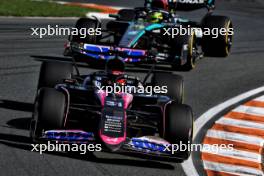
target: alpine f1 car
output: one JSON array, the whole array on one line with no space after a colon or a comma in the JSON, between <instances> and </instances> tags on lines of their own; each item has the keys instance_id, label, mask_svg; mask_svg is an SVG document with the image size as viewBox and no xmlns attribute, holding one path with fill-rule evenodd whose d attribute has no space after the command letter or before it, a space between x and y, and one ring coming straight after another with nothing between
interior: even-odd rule
<instances>
[{"instance_id":1,"label":"alpine f1 car","mask_svg":"<svg viewBox=\"0 0 264 176\"><path fill-rule=\"evenodd\" d=\"M189 157L191 151L178 151L173 153L165 148L172 148L173 144L189 144L192 142L193 126L193 117L191 108L189 106L182 104L183 88L183 80L181 76L170 74L172 73L148 73L143 81L136 77L124 73L124 62L119 58L108 59L105 71L99 71L86 75L80 75L78 71L73 75L74 64L63 62L43 62L41 68L38 87L38 93L35 103L35 109L31 123L30 132L33 141L49 141L67 143L91 143L102 144L104 150L108 152L116 152L135 153L146 156L150 155L167 159L175 159L184 160ZM150 94L139 92L134 92L130 93L122 91L113 93L107 92L104 86L114 86L114 84L131 87L135 87L135 90L148 86L167 86L167 92Z\"/></svg>"},{"instance_id":2,"label":"alpine f1 car","mask_svg":"<svg viewBox=\"0 0 264 176\"><path fill-rule=\"evenodd\" d=\"M201 0L197 1L193 0L182 0L178 1L160 0L147 0L144 8L126 9L122 9L115 15L109 15L117 19L110 21L103 25L101 21L95 17L91 18L82 18L78 20L75 27L78 29L84 28L89 29L101 29L100 35L89 35L85 37L78 35L69 36L69 41L66 45L64 54L68 56L72 56L78 61L86 61L90 63L97 62L111 58L110 56L100 55L100 52L106 52L111 49L111 46L117 46L119 50L125 50L129 53L133 53L137 55L143 55L146 53L139 50L146 50L150 48L155 48L160 53L152 61L148 60L147 63L154 62L168 64L175 68L184 68L189 70L195 67L195 61L205 56L216 57L224 57L228 56L232 45L233 27L230 18L223 16L217 16L212 14L214 7L214 0ZM208 12L200 22L191 21L183 18L177 15L176 11L181 10L193 10L207 6ZM134 63L146 63L146 60L136 59L132 57L124 60L125 62ZM184 34L174 32L184 29L191 31ZM225 30L225 32L215 36L215 31L219 32ZM101 26L106 26L103 30ZM122 49L124 48L131 48L129 49Z\"/></svg>"}]
</instances>

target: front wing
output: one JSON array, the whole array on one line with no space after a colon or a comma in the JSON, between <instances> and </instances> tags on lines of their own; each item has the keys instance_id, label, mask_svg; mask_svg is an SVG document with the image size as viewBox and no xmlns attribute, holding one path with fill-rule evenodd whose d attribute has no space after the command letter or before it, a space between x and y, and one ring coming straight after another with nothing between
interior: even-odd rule
<instances>
[{"instance_id":1,"label":"front wing","mask_svg":"<svg viewBox=\"0 0 264 176\"><path fill-rule=\"evenodd\" d=\"M176 155L171 153L171 151L166 149L171 149L172 144L161 138L156 137L152 136L142 136L144 137L139 137L127 138L126 142L123 145L116 153L122 153L124 152L135 153L154 156L162 158L172 158L181 159L180 157ZM86 132L81 130L48 130L50 131L45 131L40 139L40 140L45 141L55 142L62 143L72 143L81 144L85 143L86 144L95 143L99 142L96 138L94 133L90 132Z\"/></svg>"}]
</instances>

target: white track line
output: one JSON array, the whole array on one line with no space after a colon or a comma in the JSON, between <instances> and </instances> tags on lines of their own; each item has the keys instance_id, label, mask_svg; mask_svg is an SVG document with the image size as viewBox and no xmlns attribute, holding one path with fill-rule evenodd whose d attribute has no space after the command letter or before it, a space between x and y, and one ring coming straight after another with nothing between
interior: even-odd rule
<instances>
[{"instance_id":1,"label":"white track line","mask_svg":"<svg viewBox=\"0 0 264 176\"><path fill-rule=\"evenodd\" d=\"M235 173L241 176L249 176L247 175L261 176L262 174L262 172L260 170L249 167L242 166L238 166L235 168L228 164L217 163L213 162L204 161L204 168L210 170L221 172L230 173Z\"/></svg>"},{"instance_id":2,"label":"white track line","mask_svg":"<svg viewBox=\"0 0 264 176\"><path fill-rule=\"evenodd\" d=\"M94 16L99 19L115 19L110 17L109 18L109 14L103 13L93 12L89 12L91 13L87 13L86 16L86 17L91 18Z\"/></svg>"},{"instance_id":3,"label":"white track line","mask_svg":"<svg viewBox=\"0 0 264 176\"><path fill-rule=\"evenodd\" d=\"M249 130L252 129L264 130L264 124L262 123L257 123L250 121L244 120L240 120L228 118L223 117L216 121L216 124L219 124L233 126L238 127L249 128Z\"/></svg>"},{"instance_id":4,"label":"white track line","mask_svg":"<svg viewBox=\"0 0 264 176\"><path fill-rule=\"evenodd\" d=\"M240 106L239 106L236 108L231 111L233 111L237 112L244 113L252 115L263 116L264 119L264 108L256 107L242 105Z\"/></svg>"},{"instance_id":5,"label":"white track line","mask_svg":"<svg viewBox=\"0 0 264 176\"><path fill-rule=\"evenodd\" d=\"M226 149L222 148L207 144L205 149L205 146L202 151L203 153L207 153L221 156L228 157L236 159L251 161L257 163L261 163L261 156L260 154L251 152L245 151L234 149Z\"/></svg>"},{"instance_id":6,"label":"white track line","mask_svg":"<svg viewBox=\"0 0 264 176\"><path fill-rule=\"evenodd\" d=\"M262 97L259 97L253 100L258 101L264 102L264 96L260 96Z\"/></svg>"},{"instance_id":7,"label":"white track line","mask_svg":"<svg viewBox=\"0 0 264 176\"><path fill-rule=\"evenodd\" d=\"M212 108L210 109L199 117L200 118L196 119L195 124L194 139L196 138L198 133L204 126L209 120L222 111L231 106L241 101L264 91L264 86L247 92L237 96ZM199 176L199 175L195 167L193 162L192 157L188 157L190 158L181 164L186 175L191 176ZM228 168L231 169L235 169L233 168Z\"/></svg>"},{"instance_id":8,"label":"white track line","mask_svg":"<svg viewBox=\"0 0 264 176\"><path fill-rule=\"evenodd\" d=\"M245 143L252 144L260 146L262 146L263 138L259 137L258 137L247 135L237 133L221 131L217 130L214 130L210 129L209 131L208 129L206 136L209 137L232 141Z\"/></svg>"}]
</instances>

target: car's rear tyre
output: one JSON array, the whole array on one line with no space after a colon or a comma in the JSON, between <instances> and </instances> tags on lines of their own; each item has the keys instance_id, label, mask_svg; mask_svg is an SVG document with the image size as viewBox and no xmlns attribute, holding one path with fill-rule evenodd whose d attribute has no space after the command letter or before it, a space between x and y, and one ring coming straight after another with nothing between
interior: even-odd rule
<instances>
[{"instance_id":1,"label":"car's rear tyre","mask_svg":"<svg viewBox=\"0 0 264 176\"><path fill-rule=\"evenodd\" d=\"M171 46L173 46L170 54L173 58L172 68L174 69L178 69L180 65L183 69L188 71L194 69L196 64L196 61L194 55L194 51L196 48L196 41L195 34L193 33L190 35L178 35L173 38ZM181 64L181 57L187 58L186 59L186 63L182 65Z\"/></svg>"},{"instance_id":2,"label":"car's rear tyre","mask_svg":"<svg viewBox=\"0 0 264 176\"><path fill-rule=\"evenodd\" d=\"M183 103L184 93L184 82L182 76L169 73L155 73L152 79L153 85L162 87L163 86L167 86L167 91L166 95L170 97L172 99L177 103L179 104Z\"/></svg>"},{"instance_id":3,"label":"car's rear tyre","mask_svg":"<svg viewBox=\"0 0 264 176\"><path fill-rule=\"evenodd\" d=\"M100 38L101 35L98 35L96 31L100 28L101 28L101 25L97 20L88 18L81 18L76 22L75 29L76 27L79 31L80 30L84 28L87 30L85 31L93 29L95 31L94 34L95 35L88 35L86 32L86 37L82 36L79 32L79 35L73 35L71 41L74 42L83 43L96 44Z\"/></svg>"},{"instance_id":4,"label":"car's rear tyre","mask_svg":"<svg viewBox=\"0 0 264 176\"><path fill-rule=\"evenodd\" d=\"M191 153L191 151L189 151L187 146L193 144L192 143L193 131L193 115L191 107L182 104L180 105L174 102L171 102L173 103L167 105L165 109L165 116L163 120L163 133L162 131L163 136L161 136L171 144L175 144L179 146L179 148L182 143L185 147L187 147L187 149L182 151L175 151L175 154L184 160L188 159Z\"/></svg>"},{"instance_id":5,"label":"car's rear tyre","mask_svg":"<svg viewBox=\"0 0 264 176\"><path fill-rule=\"evenodd\" d=\"M218 37L214 36L216 34L212 35L204 35L202 39L202 49L204 53L204 56L215 57L225 57L229 55L231 49L233 37L232 33L233 27L233 25L231 19L225 16L216 16L208 15L210 16L206 16L202 21L203 31L210 29L210 33L213 29L218 29L218 31L223 30L224 28L227 32L223 35L222 35L218 32Z\"/></svg>"},{"instance_id":6,"label":"car's rear tyre","mask_svg":"<svg viewBox=\"0 0 264 176\"><path fill-rule=\"evenodd\" d=\"M42 87L49 87L53 88L55 85L63 82L63 79L70 79L73 71L73 66L71 63L55 62L43 62L40 69L40 73L39 77L38 88L39 89Z\"/></svg>"},{"instance_id":7,"label":"car's rear tyre","mask_svg":"<svg viewBox=\"0 0 264 176\"><path fill-rule=\"evenodd\" d=\"M39 91L35 104L35 109L33 114L33 118L31 124L30 134L32 139L36 140L40 137L41 137L43 130L61 129L64 127L65 115L66 104L66 100L65 95L61 92L53 88L41 88Z\"/></svg>"},{"instance_id":8,"label":"car's rear tyre","mask_svg":"<svg viewBox=\"0 0 264 176\"><path fill-rule=\"evenodd\" d=\"M118 14L119 16L118 20L123 21L131 21L135 19L136 15L135 10L133 9L121 9L122 10L119 10Z\"/></svg>"}]
</instances>

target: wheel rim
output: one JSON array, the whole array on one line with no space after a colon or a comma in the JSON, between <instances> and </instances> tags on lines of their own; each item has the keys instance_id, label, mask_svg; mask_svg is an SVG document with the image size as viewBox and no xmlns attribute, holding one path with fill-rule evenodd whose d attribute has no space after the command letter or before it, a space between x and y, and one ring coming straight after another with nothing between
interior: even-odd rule
<instances>
[{"instance_id":1,"label":"wheel rim","mask_svg":"<svg viewBox=\"0 0 264 176\"><path fill-rule=\"evenodd\" d=\"M191 48L190 51L189 55L190 57L190 61L189 59L190 65L192 69L195 68L195 58L193 56L194 51L195 52L197 48L196 49L196 45L194 45L195 41L194 38L194 34L192 34L191 40L189 48Z\"/></svg>"},{"instance_id":2,"label":"wheel rim","mask_svg":"<svg viewBox=\"0 0 264 176\"><path fill-rule=\"evenodd\" d=\"M226 30L227 32L225 41L226 43L226 49L225 47L226 55L230 54L229 53L232 45L233 36L228 34L229 30L233 27L231 21L228 21L227 25L226 26Z\"/></svg>"}]
</instances>

